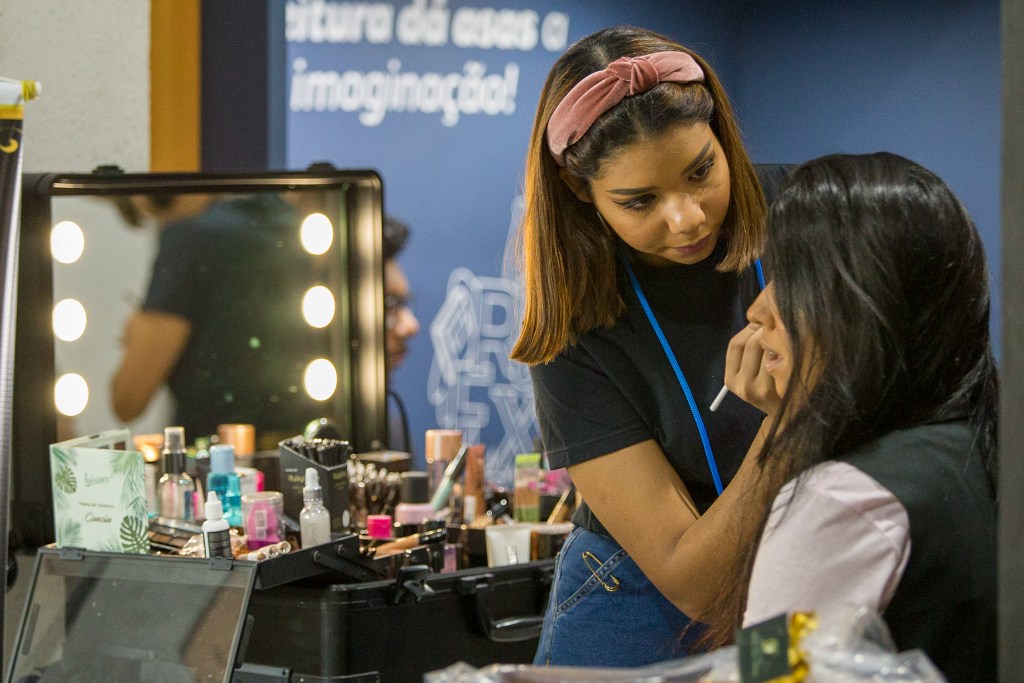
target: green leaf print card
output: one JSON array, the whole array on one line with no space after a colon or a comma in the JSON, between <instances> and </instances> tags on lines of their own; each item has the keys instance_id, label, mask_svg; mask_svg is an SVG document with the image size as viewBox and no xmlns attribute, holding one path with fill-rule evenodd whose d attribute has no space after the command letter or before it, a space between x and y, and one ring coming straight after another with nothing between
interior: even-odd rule
<instances>
[{"instance_id":1,"label":"green leaf print card","mask_svg":"<svg viewBox=\"0 0 1024 683\"><path fill-rule=\"evenodd\" d=\"M76 547L96 551L144 554L148 552L148 518L145 491L143 456L141 452L126 450L131 438L127 429L116 429L50 445L50 454L56 545L60 547Z\"/></svg>"}]
</instances>

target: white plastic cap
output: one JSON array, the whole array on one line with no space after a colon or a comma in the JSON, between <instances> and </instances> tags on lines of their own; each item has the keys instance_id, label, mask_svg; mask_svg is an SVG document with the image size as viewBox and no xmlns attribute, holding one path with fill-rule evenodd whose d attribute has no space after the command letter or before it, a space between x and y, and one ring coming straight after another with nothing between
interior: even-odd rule
<instances>
[{"instance_id":1,"label":"white plastic cap","mask_svg":"<svg viewBox=\"0 0 1024 683\"><path fill-rule=\"evenodd\" d=\"M204 505L206 517L207 520L219 520L223 518L223 506L216 493L212 490L208 492L208 498Z\"/></svg>"},{"instance_id":2,"label":"white plastic cap","mask_svg":"<svg viewBox=\"0 0 1024 683\"><path fill-rule=\"evenodd\" d=\"M320 489L319 477L316 469L311 467L305 469L305 490L309 490L311 491Z\"/></svg>"}]
</instances>

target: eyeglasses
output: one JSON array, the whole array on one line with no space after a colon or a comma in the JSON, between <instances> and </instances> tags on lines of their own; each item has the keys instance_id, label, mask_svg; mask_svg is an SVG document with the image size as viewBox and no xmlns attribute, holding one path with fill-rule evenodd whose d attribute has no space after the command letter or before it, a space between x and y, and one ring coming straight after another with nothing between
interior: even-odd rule
<instances>
[{"instance_id":1,"label":"eyeglasses","mask_svg":"<svg viewBox=\"0 0 1024 683\"><path fill-rule=\"evenodd\" d=\"M385 320L388 325L393 325L402 311L407 309L411 310L411 305L414 298L410 295L405 296L399 295L386 295L384 299L384 306Z\"/></svg>"}]
</instances>

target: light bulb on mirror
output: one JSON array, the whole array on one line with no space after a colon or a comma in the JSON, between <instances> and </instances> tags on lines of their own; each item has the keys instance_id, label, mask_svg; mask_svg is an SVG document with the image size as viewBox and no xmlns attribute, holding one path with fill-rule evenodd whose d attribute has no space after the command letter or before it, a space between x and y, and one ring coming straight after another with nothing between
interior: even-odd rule
<instances>
[{"instance_id":1,"label":"light bulb on mirror","mask_svg":"<svg viewBox=\"0 0 1024 683\"><path fill-rule=\"evenodd\" d=\"M63 375L56 381L54 389L54 399L57 410L64 415L71 417L78 415L85 409L89 399L89 389L86 380L80 375L76 373L68 373Z\"/></svg>"},{"instance_id":2,"label":"light bulb on mirror","mask_svg":"<svg viewBox=\"0 0 1024 683\"><path fill-rule=\"evenodd\" d=\"M79 339L84 333L87 323L87 316L83 305L75 299L69 298L59 301L54 307L52 318L52 323L55 336L62 341L70 342Z\"/></svg>"},{"instance_id":3,"label":"light bulb on mirror","mask_svg":"<svg viewBox=\"0 0 1024 683\"><path fill-rule=\"evenodd\" d=\"M330 290L324 286L318 285L309 289L303 297L302 308L304 318L309 325L318 329L326 327L334 318L335 310L335 300Z\"/></svg>"},{"instance_id":4,"label":"light bulb on mirror","mask_svg":"<svg viewBox=\"0 0 1024 683\"><path fill-rule=\"evenodd\" d=\"M309 215L303 220L300 230L300 239L303 246L309 253L316 255L324 254L330 248L333 241L333 226L329 218L321 213L314 213Z\"/></svg>"},{"instance_id":5,"label":"light bulb on mirror","mask_svg":"<svg viewBox=\"0 0 1024 683\"><path fill-rule=\"evenodd\" d=\"M338 381L337 372L334 366L329 360L322 358L312 361L307 367L304 374L304 387L308 395L315 400L322 401L326 400L332 396L336 390Z\"/></svg>"},{"instance_id":6,"label":"light bulb on mirror","mask_svg":"<svg viewBox=\"0 0 1024 683\"><path fill-rule=\"evenodd\" d=\"M81 256L84 251L85 241L84 234L80 226L72 221L65 220L59 222L52 228L50 237L51 251L54 259L61 263L68 264L76 262Z\"/></svg>"}]
</instances>

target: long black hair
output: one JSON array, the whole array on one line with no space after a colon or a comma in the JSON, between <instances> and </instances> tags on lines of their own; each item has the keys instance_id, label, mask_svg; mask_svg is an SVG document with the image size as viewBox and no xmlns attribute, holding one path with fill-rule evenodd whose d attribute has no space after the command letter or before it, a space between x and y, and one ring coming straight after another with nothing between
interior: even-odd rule
<instances>
[{"instance_id":1,"label":"long black hair","mask_svg":"<svg viewBox=\"0 0 1024 683\"><path fill-rule=\"evenodd\" d=\"M988 273L983 246L970 216L947 185L924 167L891 152L860 155L832 155L806 162L793 171L769 211L766 259L771 270L779 314L792 339L793 376L761 455L762 472L776 488L822 461L836 458L895 430L955 419L968 419L975 432L975 451L982 458L994 490L996 471L997 374L990 343ZM725 642L742 618L755 547L738 550L734 579L712 618L715 643Z\"/></svg>"},{"instance_id":2,"label":"long black hair","mask_svg":"<svg viewBox=\"0 0 1024 683\"><path fill-rule=\"evenodd\" d=\"M997 377L990 341L988 275L984 249L974 223L949 187L932 172L901 156L885 152L865 155L831 155L798 166L769 212L770 238L766 256L771 268L779 313L793 339L793 368L820 367L811 386L803 385L806 373L790 381L799 383L800 409L787 405L779 421L787 425L765 447L764 459L777 454L791 468L790 475L854 449L889 432L926 423L967 417L976 429L978 447L991 478L995 476Z\"/></svg>"}]
</instances>

